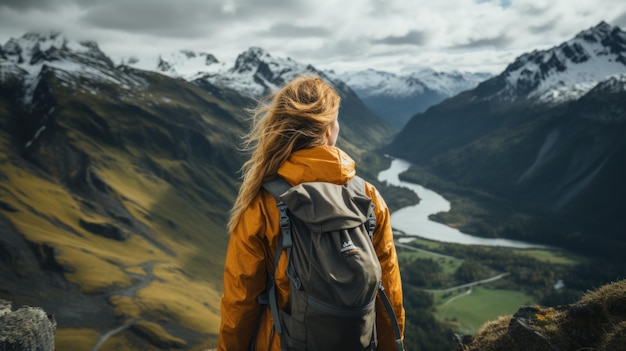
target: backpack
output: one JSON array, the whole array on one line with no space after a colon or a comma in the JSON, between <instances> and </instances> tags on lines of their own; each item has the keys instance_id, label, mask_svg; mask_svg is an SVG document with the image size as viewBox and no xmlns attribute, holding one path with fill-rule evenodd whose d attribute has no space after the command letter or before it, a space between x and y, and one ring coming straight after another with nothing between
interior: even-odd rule
<instances>
[{"instance_id":1,"label":"backpack","mask_svg":"<svg viewBox=\"0 0 626 351\"><path fill-rule=\"evenodd\" d=\"M275 197L280 215L281 236L276 247L273 271L268 272L267 289L258 299L259 303L269 305L274 321L274 332L280 336L282 350L297 351L324 350L376 350L377 341L375 321L376 317L375 302L379 293L393 324L398 350L402 351L403 347L398 324L390 303L383 289L381 278L381 267L372 243L372 235L376 224L373 201L364 193L364 181L359 177L355 177L344 186L325 182L308 182L292 187L279 176L273 180L263 183L263 187ZM289 300L285 309L278 307L276 297L275 272L282 249L286 250L288 262L287 266L290 288Z\"/></svg>"}]
</instances>

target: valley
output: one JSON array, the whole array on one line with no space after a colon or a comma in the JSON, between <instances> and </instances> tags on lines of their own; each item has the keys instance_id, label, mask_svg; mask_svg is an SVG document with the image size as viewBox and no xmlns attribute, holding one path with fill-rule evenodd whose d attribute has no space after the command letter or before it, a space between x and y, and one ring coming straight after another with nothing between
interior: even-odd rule
<instances>
[{"instance_id":1,"label":"valley","mask_svg":"<svg viewBox=\"0 0 626 351\"><path fill-rule=\"evenodd\" d=\"M405 342L416 349L452 350L450 334L473 335L486 323L514 313L524 306L559 306L573 303L582 297L588 290L626 276L626 271L620 262L601 257L595 257L558 248L510 240L474 237L460 238L437 229L434 233L430 232L432 226L423 220L419 209L421 202L398 222L398 214L409 207L392 213L392 225L401 225L403 229L394 228L404 287L413 295L426 294L416 301L413 296L405 298L405 308L413 313L432 314L436 320L447 327L441 330L422 318L420 328L426 328L433 341L438 339L438 343L430 343L409 333ZM465 203L473 199L448 189L447 194L455 198L451 207L429 217L428 221L445 219L453 216L458 219L469 214L458 215L455 205L459 200ZM437 177L420 169L421 180L429 180L430 185L439 184ZM397 185L388 173L393 167L378 174L384 183ZM403 182L401 187L408 187L422 198L424 188ZM486 228L487 224L475 217L474 222ZM497 208L497 203L484 200L484 204ZM407 235L406 228L418 234ZM412 179L401 174L402 179ZM419 233L424 235L432 239L421 237ZM467 210L464 206L460 212Z\"/></svg>"},{"instance_id":2,"label":"valley","mask_svg":"<svg viewBox=\"0 0 626 351\"><path fill-rule=\"evenodd\" d=\"M373 94L366 84L357 89L328 72L254 47L241 53L231 68L208 55L185 54L181 58L203 57L205 71L188 72L170 62L169 69L115 63L93 42L69 43L62 35L30 33L6 43L0 49L0 298L40 307L56 316L58 350L156 350L176 348L201 351L215 346L218 335L224 252L229 238L224 226L239 185L238 171L245 157L237 147L249 123L247 111L259 98L299 74L317 74L330 82L342 96L339 146L356 160L358 173L378 188L394 214L421 201L419 192L377 178L392 162L385 153L412 163L398 178L433 190L449 201L448 207L423 218L493 242L500 240L533 243L525 247L466 245L422 239L407 240L405 228L396 227L407 314L406 349L449 351L454 346L451 333L472 334L486 321L515 312L522 305L556 306L578 300L587 290L624 278L624 213L626 149L624 138L626 107L626 33L603 22L557 47L522 55L498 76L418 73L401 77L378 72L353 72L350 79L358 80L358 75L392 80L399 90L416 87L400 105L395 96ZM393 116L374 113L374 103L381 112L391 103L404 108ZM416 100L435 96L439 101L419 113ZM595 69L590 63L605 65L604 70Z\"/></svg>"}]
</instances>

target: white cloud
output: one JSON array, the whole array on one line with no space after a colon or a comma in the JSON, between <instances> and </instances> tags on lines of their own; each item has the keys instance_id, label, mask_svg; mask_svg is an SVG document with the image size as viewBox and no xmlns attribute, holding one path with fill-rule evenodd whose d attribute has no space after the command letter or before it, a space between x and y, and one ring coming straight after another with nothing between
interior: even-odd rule
<instances>
[{"instance_id":1,"label":"white cloud","mask_svg":"<svg viewBox=\"0 0 626 351\"><path fill-rule=\"evenodd\" d=\"M234 1L235 0L227 0L223 2L221 9L223 13L230 14L234 14L236 11L237 6L236 5Z\"/></svg>"},{"instance_id":2,"label":"white cloud","mask_svg":"<svg viewBox=\"0 0 626 351\"><path fill-rule=\"evenodd\" d=\"M0 4L0 45L29 31L58 30L71 38L96 40L105 53L114 56L138 56L189 49L211 52L220 60L229 61L251 46L263 47L275 56L289 56L299 61L326 68L372 68L397 71L405 67L430 67L441 70L500 71L517 56L525 52L555 46L603 20L613 24L626 25L626 3L622 0L397 0L320 0L313 2L306 0L227 0L217 1L195 0L110 0L105 2L93 0L3 0Z\"/></svg>"}]
</instances>

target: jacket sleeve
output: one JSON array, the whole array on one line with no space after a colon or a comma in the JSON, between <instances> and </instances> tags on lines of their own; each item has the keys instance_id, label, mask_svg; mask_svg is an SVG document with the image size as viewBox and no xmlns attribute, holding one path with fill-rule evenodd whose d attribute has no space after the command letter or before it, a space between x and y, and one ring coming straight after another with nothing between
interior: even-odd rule
<instances>
[{"instance_id":1,"label":"jacket sleeve","mask_svg":"<svg viewBox=\"0 0 626 351\"><path fill-rule=\"evenodd\" d=\"M260 316L261 308L257 301L257 297L265 290L267 269L265 263L265 247L262 234L265 225L262 207L260 203L256 202L247 210L242 219L230 236L226 255L224 273L224 291L221 302L221 319L218 350L243 350L248 349Z\"/></svg>"},{"instance_id":2,"label":"jacket sleeve","mask_svg":"<svg viewBox=\"0 0 626 351\"><path fill-rule=\"evenodd\" d=\"M405 313L403 307L402 286L398 261L394 243L389 210L383 198L371 184L366 184L366 191L375 204L376 226L373 236L373 244L380 262L382 271L382 281L384 289L391 303L399 325L402 339L404 336ZM380 297L377 300L377 316L378 350L396 350L395 337L390 318L384 306Z\"/></svg>"}]
</instances>

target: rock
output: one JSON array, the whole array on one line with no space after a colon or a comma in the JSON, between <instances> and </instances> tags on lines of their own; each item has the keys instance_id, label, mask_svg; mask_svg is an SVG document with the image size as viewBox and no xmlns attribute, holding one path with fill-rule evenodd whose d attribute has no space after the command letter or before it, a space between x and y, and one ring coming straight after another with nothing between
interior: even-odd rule
<instances>
[{"instance_id":1,"label":"rock","mask_svg":"<svg viewBox=\"0 0 626 351\"><path fill-rule=\"evenodd\" d=\"M456 339L458 351L494 351L498 350L517 351L535 350L540 351L573 350L586 350L609 351L626 350L626 280L621 280L601 287L588 293L576 303L554 307L534 306L526 306L521 308L512 316L503 316L496 321L487 323L474 335L457 335Z\"/></svg>"},{"instance_id":2,"label":"rock","mask_svg":"<svg viewBox=\"0 0 626 351\"><path fill-rule=\"evenodd\" d=\"M42 308L24 306L15 311L11 312L11 303L7 301L0 299L0 350L5 351L54 351L55 347L55 338L56 322L53 316L45 313Z\"/></svg>"},{"instance_id":3,"label":"rock","mask_svg":"<svg viewBox=\"0 0 626 351\"><path fill-rule=\"evenodd\" d=\"M546 336L528 326L527 320L520 318L516 318L514 315L509 324L508 331L513 340L523 349L541 351L557 351L561 349L551 343Z\"/></svg>"}]
</instances>

